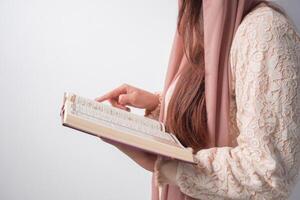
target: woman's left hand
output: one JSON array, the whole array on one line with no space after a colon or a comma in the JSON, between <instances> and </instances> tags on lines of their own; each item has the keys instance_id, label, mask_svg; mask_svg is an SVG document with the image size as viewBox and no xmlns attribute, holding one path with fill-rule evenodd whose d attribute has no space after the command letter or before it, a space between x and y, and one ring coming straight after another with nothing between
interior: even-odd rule
<instances>
[{"instance_id":1,"label":"woman's left hand","mask_svg":"<svg viewBox=\"0 0 300 200\"><path fill-rule=\"evenodd\" d=\"M147 152L137 148L124 144L108 139L101 137L100 137L102 140L114 146L120 150L128 156L138 164L145 169L152 172L154 171L154 165L157 158L157 155L150 153Z\"/></svg>"}]
</instances>

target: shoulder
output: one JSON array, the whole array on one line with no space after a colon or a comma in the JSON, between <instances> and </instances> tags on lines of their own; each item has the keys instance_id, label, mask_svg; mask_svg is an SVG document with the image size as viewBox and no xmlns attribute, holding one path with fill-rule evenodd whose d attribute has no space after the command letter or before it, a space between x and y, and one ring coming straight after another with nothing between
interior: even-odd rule
<instances>
[{"instance_id":1,"label":"shoulder","mask_svg":"<svg viewBox=\"0 0 300 200\"><path fill-rule=\"evenodd\" d=\"M286 16L271 8L267 7L260 7L249 13L243 20L236 32L232 44L230 54L230 65L232 72L233 88L237 87L245 81L250 81L256 77L269 77L270 80L283 76L283 69L291 69L291 73L300 67L300 38L294 25ZM289 68L286 66L293 66Z\"/></svg>"},{"instance_id":2,"label":"shoulder","mask_svg":"<svg viewBox=\"0 0 300 200\"><path fill-rule=\"evenodd\" d=\"M269 7L261 7L254 10L244 17L236 32L232 43L230 55L230 61L232 65L233 71L239 70L235 68L244 68L248 66L250 62L263 62L269 60L270 57L277 58L282 54L297 57L300 51L300 37L295 27L288 17ZM297 59L294 60L296 63Z\"/></svg>"},{"instance_id":3,"label":"shoulder","mask_svg":"<svg viewBox=\"0 0 300 200\"><path fill-rule=\"evenodd\" d=\"M288 17L270 7L261 7L254 10L245 16L243 20L239 26L234 37L232 45L237 47L241 45L254 46L258 43L265 43L272 44L272 42L278 43L278 41L287 42L290 40L290 42L294 42L293 44L300 42L300 37L295 26L293 24ZM287 43L287 45L291 45L293 43Z\"/></svg>"},{"instance_id":4,"label":"shoulder","mask_svg":"<svg viewBox=\"0 0 300 200\"><path fill-rule=\"evenodd\" d=\"M280 26L283 24L289 24L289 22L288 18L281 13L277 11L270 7L264 6L266 7L260 7L255 9L246 15L240 25L238 29L241 31L248 28L252 26L255 26L273 28Z\"/></svg>"}]
</instances>

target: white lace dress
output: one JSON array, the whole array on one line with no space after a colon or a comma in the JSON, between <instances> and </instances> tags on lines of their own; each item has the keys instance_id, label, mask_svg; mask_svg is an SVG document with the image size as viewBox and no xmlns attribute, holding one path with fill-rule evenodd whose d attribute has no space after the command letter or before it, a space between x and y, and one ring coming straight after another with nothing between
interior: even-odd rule
<instances>
[{"instance_id":1,"label":"white lace dress","mask_svg":"<svg viewBox=\"0 0 300 200\"><path fill-rule=\"evenodd\" d=\"M173 184L178 186L182 193L196 199L287 199L296 183L300 164L300 56L300 38L291 22L281 14L268 7L262 7L253 11L246 16L236 32L231 49L230 56L232 79L231 103L230 107L231 119L230 131L231 147L219 147L200 150L195 156L198 165L193 165L179 161L171 160L161 160L156 162L155 172L158 184Z\"/></svg>"}]
</instances>

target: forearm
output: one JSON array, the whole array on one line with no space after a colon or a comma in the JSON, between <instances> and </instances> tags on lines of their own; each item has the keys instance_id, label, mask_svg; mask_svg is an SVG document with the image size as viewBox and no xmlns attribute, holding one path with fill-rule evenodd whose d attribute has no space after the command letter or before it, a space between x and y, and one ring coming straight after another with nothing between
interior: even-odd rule
<instances>
[{"instance_id":1,"label":"forearm","mask_svg":"<svg viewBox=\"0 0 300 200\"><path fill-rule=\"evenodd\" d=\"M133 147L125 146L121 145L123 146L117 146L117 148L129 157L135 162L142 167L147 170L151 172L155 171L154 170L154 164L157 158L157 155L149 153Z\"/></svg>"}]
</instances>

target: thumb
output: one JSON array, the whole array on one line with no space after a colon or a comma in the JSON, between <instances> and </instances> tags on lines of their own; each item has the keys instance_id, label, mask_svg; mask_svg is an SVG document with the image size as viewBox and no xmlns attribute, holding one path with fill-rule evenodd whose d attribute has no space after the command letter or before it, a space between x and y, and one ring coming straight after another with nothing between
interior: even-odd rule
<instances>
[{"instance_id":1,"label":"thumb","mask_svg":"<svg viewBox=\"0 0 300 200\"><path fill-rule=\"evenodd\" d=\"M129 94L121 94L120 96L119 94L118 102L119 104L126 105L131 105L131 95Z\"/></svg>"}]
</instances>

